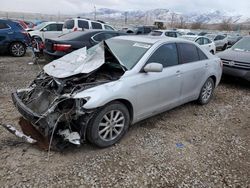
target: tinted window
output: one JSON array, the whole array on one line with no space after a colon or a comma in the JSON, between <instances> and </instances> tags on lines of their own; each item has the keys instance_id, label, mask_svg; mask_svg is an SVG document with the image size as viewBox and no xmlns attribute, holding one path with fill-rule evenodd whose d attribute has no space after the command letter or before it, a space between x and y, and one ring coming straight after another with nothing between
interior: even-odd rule
<instances>
[{"instance_id":1,"label":"tinted window","mask_svg":"<svg viewBox=\"0 0 250 188\"><path fill-rule=\"evenodd\" d=\"M198 54L197 47L195 45L186 43L180 43L182 44L178 44L179 51L181 60L181 63L187 63L192 62L199 61L199 59L200 59Z\"/></svg>"},{"instance_id":2,"label":"tinted window","mask_svg":"<svg viewBox=\"0 0 250 188\"><path fill-rule=\"evenodd\" d=\"M105 25L104 26L105 30L114 30L111 26Z\"/></svg>"},{"instance_id":3,"label":"tinted window","mask_svg":"<svg viewBox=\"0 0 250 188\"><path fill-rule=\"evenodd\" d=\"M166 32L165 35L169 37L176 37L176 36L175 32Z\"/></svg>"},{"instance_id":4,"label":"tinted window","mask_svg":"<svg viewBox=\"0 0 250 188\"><path fill-rule=\"evenodd\" d=\"M144 29L144 33L147 34L151 32L151 28L145 27Z\"/></svg>"},{"instance_id":5,"label":"tinted window","mask_svg":"<svg viewBox=\"0 0 250 188\"><path fill-rule=\"evenodd\" d=\"M99 42L100 42L107 39L111 38L115 36L117 36L117 34L113 33L101 33L96 35L92 38L96 41Z\"/></svg>"},{"instance_id":6,"label":"tinted window","mask_svg":"<svg viewBox=\"0 0 250 188\"><path fill-rule=\"evenodd\" d=\"M88 21L80 20L78 20L78 27L81 28L85 29L89 29L89 25Z\"/></svg>"},{"instance_id":7,"label":"tinted window","mask_svg":"<svg viewBox=\"0 0 250 188\"><path fill-rule=\"evenodd\" d=\"M74 25L74 20L68 20L66 21L65 22L63 28L69 29L73 29Z\"/></svg>"},{"instance_id":8,"label":"tinted window","mask_svg":"<svg viewBox=\"0 0 250 188\"><path fill-rule=\"evenodd\" d=\"M197 49L200 61L201 60L203 60L208 59L206 55L198 48Z\"/></svg>"},{"instance_id":9,"label":"tinted window","mask_svg":"<svg viewBox=\"0 0 250 188\"><path fill-rule=\"evenodd\" d=\"M200 38L196 40L196 43L200 44L198 45L203 45L203 40L204 39Z\"/></svg>"},{"instance_id":10,"label":"tinted window","mask_svg":"<svg viewBox=\"0 0 250 188\"><path fill-rule=\"evenodd\" d=\"M95 22L91 22L92 26L92 29L102 29L102 25L99 23Z\"/></svg>"},{"instance_id":11,"label":"tinted window","mask_svg":"<svg viewBox=\"0 0 250 188\"><path fill-rule=\"evenodd\" d=\"M57 31L62 31L63 25L64 24L57 24Z\"/></svg>"},{"instance_id":12,"label":"tinted window","mask_svg":"<svg viewBox=\"0 0 250 188\"><path fill-rule=\"evenodd\" d=\"M178 56L177 51L176 44L165 44L158 48L149 59L147 62L148 63L159 63L163 65L163 67L167 67L175 65L179 64L178 63Z\"/></svg>"},{"instance_id":13,"label":"tinted window","mask_svg":"<svg viewBox=\"0 0 250 188\"><path fill-rule=\"evenodd\" d=\"M0 23L0 29L6 29L10 27L8 25L4 23Z\"/></svg>"}]
</instances>

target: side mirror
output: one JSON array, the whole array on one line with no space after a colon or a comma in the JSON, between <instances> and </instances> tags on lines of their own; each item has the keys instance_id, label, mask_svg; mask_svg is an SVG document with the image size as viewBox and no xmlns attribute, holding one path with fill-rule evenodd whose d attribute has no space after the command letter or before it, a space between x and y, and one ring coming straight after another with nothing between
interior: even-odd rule
<instances>
[{"instance_id":1,"label":"side mirror","mask_svg":"<svg viewBox=\"0 0 250 188\"><path fill-rule=\"evenodd\" d=\"M47 28L43 28L42 31L45 32L47 31Z\"/></svg>"},{"instance_id":2,"label":"side mirror","mask_svg":"<svg viewBox=\"0 0 250 188\"><path fill-rule=\"evenodd\" d=\"M144 68L144 71L147 72L162 72L163 70L163 65L158 63L151 63L147 64Z\"/></svg>"}]
</instances>

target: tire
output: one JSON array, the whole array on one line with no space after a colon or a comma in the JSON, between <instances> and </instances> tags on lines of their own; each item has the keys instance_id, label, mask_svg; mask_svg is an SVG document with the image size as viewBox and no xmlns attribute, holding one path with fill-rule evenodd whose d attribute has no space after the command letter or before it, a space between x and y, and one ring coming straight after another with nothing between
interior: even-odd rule
<instances>
[{"instance_id":1,"label":"tire","mask_svg":"<svg viewBox=\"0 0 250 188\"><path fill-rule=\"evenodd\" d=\"M198 100L198 103L202 105L204 105L210 102L211 99L213 95L215 84L212 78L210 78L212 77L208 78L203 86L202 86Z\"/></svg>"},{"instance_id":2,"label":"tire","mask_svg":"<svg viewBox=\"0 0 250 188\"><path fill-rule=\"evenodd\" d=\"M225 44L222 49L223 51L227 49L227 44Z\"/></svg>"},{"instance_id":3,"label":"tire","mask_svg":"<svg viewBox=\"0 0 250 188\"><path fill-rule=\"evenodd\" d=\"M210 53L214 55L215 54L213 49L212 51L211 49Z\"/></svg>"},{"instance_id":4,"label":"tire","mask_svg":"<svg viewBox=\"0 0 250 188\"><path fill-rule=\"evenodd\" d=\"M126 106L123 104L119 102L112 102L105 106L101 109L96 112L90 122L90 123L87 128L87 139L93 144L99 147L103 148L108 147L118 142L124 135L127 131L130 123L130 117L129 112Z\"/></svg>"},{"instance_id":5,"label":"tire","mask_svg":"<svg viewBox=\"0 0 250 188\"><path fill-rule=\"evenodd\" d=\"M12 56L17 57L21 57L25 55L26 51L26 47L23 43L19 42L15 42L11 44L9 48L9 50Z\"/></svg>"}]
</instances>

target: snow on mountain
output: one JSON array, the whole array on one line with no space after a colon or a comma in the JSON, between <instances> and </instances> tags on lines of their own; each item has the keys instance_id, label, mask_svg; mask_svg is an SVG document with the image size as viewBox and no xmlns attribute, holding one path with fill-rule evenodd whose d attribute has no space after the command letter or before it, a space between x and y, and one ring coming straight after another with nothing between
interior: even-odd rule
<instances>
[{"instance_id":1,"label":"snow on mountain","mask_svg":"<svg viewBox=\"0 0 250 188\"><path fill-rule=\"evenodd\" d=\"M96 11L96 16L97 14L98 19L112 19L117 20L124 19L126 15L128 19L140 20L140 19L145 21L145 20L153 22L155 20L161 20L166 22L170 22L174 19L178 20L181 16L186 22L193 23L193 22L210 23L221 23L223 20L228 19L232 19L232 22L237 23L241 23L246 21L250 19L241 15L233 14L229 12L222 11L216 10L204 13L184 13L174 12L167 9L156 9L144 11L140 10L130 11L122 11L106 8L101 8ZM91 12L92 13L86 13L82 14L82 16L89 17L93 17L95 13Z\"/></svg>"}]
</instances>

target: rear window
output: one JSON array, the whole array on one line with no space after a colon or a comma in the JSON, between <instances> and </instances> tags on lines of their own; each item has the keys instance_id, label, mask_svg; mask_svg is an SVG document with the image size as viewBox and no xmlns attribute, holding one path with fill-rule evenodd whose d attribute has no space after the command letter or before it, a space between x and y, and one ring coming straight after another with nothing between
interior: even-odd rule
<instances>
[{"instance_id":1,"label":"rear window","mask_svg":"<svg viewBox=\"0 0 250 188\"><path fill-rule=\"evenodd\" d=\"M78 27L81 28L85 29L89 29L89 25L88 21L80 20L78 20Z\"/></svg>"},{"instance_id":2,"label":"rear window","mask_svg":"<svg viewBox=\"0 0 250 188\"><path fill-rule=\"evenodd\" d=\"M69 20L65 21L65 22L63 26L63 28L69 29L73 29L74 27L74 20Z\"/></svg>"},{"instance_id":3,"label":"rear window","mask_svg":"<svg viewBox=\"0 0 250 188\"><path fill-rule=\"evenodd\" d=\"M78 40L82 38L87 35L87 33L82 31L77 31L73 32L69 32L71 33L64 34L58 37L62 40L70 40L68 41L72 40L70 41Z\"/></svg>"},{"instance_id":4,"label":"rear window","mask_svg":"<svg viewBox=\"0 0 250 188\"><path fill-rule=\"evenodd\" d=\"M0 29L8 29L10 27L8 25L4 23L0 23Z\"/></svg>"},{"instance_id":5,"label":"rear window","mask_svg":"<svg viewBox=\"0 0 250 188\"><path fill-rule=\"evenodd\" d=\"M99 23L95 22L91 22L92 28L93 29L102 29L102 25Z\"/></svg>"},{"instance_id":6,"label":"rear window","mask_svg":"<svg viewBox=\"0 0 250 188\"><path fill-rule=\"evenodd\" d=\"M153 31L148 34L151 36L161 36L162 34L162 32L160 31Z\"/></svg>"},{"instance_id":7,"label":"rear window","mask_svg":"<svg viewBox=\"0 0 250 188\"><path fill-rule=\"evenodd\" d=\"M182 64L186 63L195 62L200 60L199 55L197 49L197 47L195 45L186 43L180 43L182 44L178 44L178 49L180 53L181 58L181 62Z\"/></svg>"}]
</instances>

